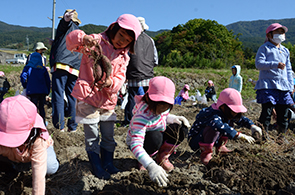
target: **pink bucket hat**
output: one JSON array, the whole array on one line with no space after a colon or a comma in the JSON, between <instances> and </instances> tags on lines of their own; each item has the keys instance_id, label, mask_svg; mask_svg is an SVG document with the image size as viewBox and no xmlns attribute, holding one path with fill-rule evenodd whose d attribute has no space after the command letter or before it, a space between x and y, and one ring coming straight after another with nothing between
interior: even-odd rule
<instances>
[{"instance_id":1,"label":"pink bucket hat","mask_svg":"<svg viewBox=\"0 0 295 195\"><path fill-rule=\"evenodd\" d=\"M209 79L208 84L212 84L214 87L214 84L212 80L210 80Z\"/></svg>"},{"instance_id":2,"label":"pink bucket hat","mask_svg":"<svg viewBox=\"0 0 295 195\"><path fill-rule=\"evenodd\" d=\"M266 34L279 28L283 28L285 32L285 34L288 30L288 28L284 26L280 25L282 24L276 23L274 23L269 26L268 27L266 30Z\"/></svg>"},{"instance_id":3,"label":"pink bucket hat","mask_svg":"<svg viewBox=\"0 0 295 195\"><path fill-rule=\"evenodd\" d=\"M140 35L142 30L141 25L139 21L134 15L130 14L124 14L120 16L119 16L117 20L116 21L119 25L122 28L133 31L135 34L135 39L136 41L139 35Z\"/></svg>"},{"instance_id":4,"label":"pink bucket hat","mask_svg":"<svg viewBox=\"0 0 295 195\"><path fill-rule=\"evenodd\" d=\"M274 23L269 26L268 27L266 30L266 33L265 42L269 41L268 40L267 34L270 32L275 30L279 28L283 28L285 32L285 34L288 30L288 28L284 26L280 25L282 24L276 23Z\"/></svg>"},{"instance_id":5,"label":"pink bucket hat","mask_svg":"<svg viewBox=\"0 0 295 195\"><path fill-rule=\"evenodd\" d=\"M0 71L0 75L1 77L5 76L5 73L2 71Z\"/></svg>"},{"instance_id":6,"label":"pink bucket hat","mask_svg":"<svg viewBox=\"0 0 295 195\"><path fill-rule=\"evenodd\" d=\"M17 147L23 144L27 139L33 127L42 129L43 132L41 136L45 139L48 139L49 135L44 124L42 117L37 113L37 109L35 105L31 101L25 97L21 95L16 95L18 96L9 97L3 100L0 106L0 145L8 147Z\"/></svg>"},{"instance_id":7,"label":"pink bucket hat","mask_svg":"<svg viewBox=\"0 0 295 195\"><path fill-rule=\"evenodd\" d=\"M149 96L150 99L154 101L163 101L173 105L174 104L175 86L173 82L168 78L163 76L159 76L151 79L149 83L149 88L147 92Z\"/></svg>"},{"instance_id":8,"label":"pink bucket hat","mask_svg":"<svg viewBox=\"0 0 295 195\"><path fill-rule=\"evenodd\" d=\"M185 88L188 90L190 90L190 88L188 84L185 84L184 87Z\"/></svg>"},{"instance_id":9,"label":"pink bucket hat","mask_svg":"<svg viewBox=\"0 0 295 195\"><path fill-rule=\"evenodd\" d=\"M217 103L214 103L212 106L213 109L218 110L221 105L226 104L230 109L236 113L243 113L247 112L247 111L246 107L243 106L241 94L236 89L230 88L226 88L221 92L217 101Z\"/></svg>"}]
</instances>

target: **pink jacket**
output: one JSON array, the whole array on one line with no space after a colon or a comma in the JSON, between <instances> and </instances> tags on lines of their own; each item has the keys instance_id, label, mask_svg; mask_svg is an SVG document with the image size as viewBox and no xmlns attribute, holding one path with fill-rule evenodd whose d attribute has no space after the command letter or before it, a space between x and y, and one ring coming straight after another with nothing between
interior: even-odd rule
<instances>
[{"instance_id":1,"label":"pink jacket","mask_svg":"<svg viewBox=\"0 0 295 195\"><path fill-rule=\"evenodd\" d=\"M24 163L31 162L32 172L32 178L33 182L32 183L33 189L32 194L34 195L38 195L45 194L45 178L47 170L47 148L52 145L53 145L53 141L50 136L48 140L44 140L44 139L40 137L38 138L37 138L32 147L30 151L21 151L17 148L6 147L0 145L0 155L7 157L9 160L20 163Z\"/></svg>"},{"instance_id":2,"label":"pink jacket","mask_svg":"<svg viewBox=\"0 0 295 195\"><path fill-rule=\"evenodd\" d=\"M189 92L188 91L184 91L184 89L183 89L179 92L178 96L181 96L183 99L188 100L189 98Z\"/></svg>"},{"instance_id":3,"label":"pink jacket","mask_svg":"<svg viewBox=\"0 0 295 195\"><path fill-rule=\"evenodd\" d=\"M105 33L105 32L98 34L89 35L96 39L101 46L103 51L104 55L109 58L112 64L112 72L110 78L112 81L112 85L108 88L103 88L100 92L95 86L92 92L92 86L94 81L93 72L93 59L90 59L87 54L84 56L83 49L83 39L86 34L81 30L75 30L67 35L66 40L67 49L71 51L81 52L83 55L81 62L79 76L73 89L72 95L79 100L99 108L110 110L114 109L117 103L117 94L120 89L125 81L126 77L125 75L128 63L129 62L128 49L114 49L113 45L108 42L109 40ZM103 41L101 38L102 38L108 41Z\"/></svg>"}]
</instances>

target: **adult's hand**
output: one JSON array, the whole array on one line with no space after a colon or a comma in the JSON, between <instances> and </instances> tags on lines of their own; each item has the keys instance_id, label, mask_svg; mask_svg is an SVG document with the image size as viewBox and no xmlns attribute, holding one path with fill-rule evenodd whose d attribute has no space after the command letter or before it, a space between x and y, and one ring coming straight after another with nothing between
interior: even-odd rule
<instances>
[{"instance_id":1,"label":"adult's hand","mask_svg":"<svg viewBox=\"0 0 295 195\"><path fill-rule=\"evenodd\" d=\"M69 12L66 12L63 17L66 22L70 22L68 21L72 20L75 10L75 9Z\"/></svg>"}]
</instances>

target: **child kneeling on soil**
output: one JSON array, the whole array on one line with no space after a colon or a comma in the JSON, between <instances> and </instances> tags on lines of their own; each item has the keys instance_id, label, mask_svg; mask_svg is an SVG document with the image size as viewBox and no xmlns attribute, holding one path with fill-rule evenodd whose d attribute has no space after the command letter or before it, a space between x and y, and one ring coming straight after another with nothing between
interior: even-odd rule
<instances>
[{"instance_id":1,"label":"child kneeling on soil","mask_svg":"<svg viewBox=\"0 0 295 195\"><path fill-rule=\"evenodd\" d=\"M33 189L32 194L35 195L45 194L45 178L46 174L55 174L59 166L53 147L53 141L47 131L42 118L37 112L36 106L27 98L21 95L7 98L0 104L0 161L7 164L6 171L13 167L13 171L21 171L21 167L25 167L23 164L31 162L32 172L32 185Z\"/></svg>"},{"instance_id":2,"label":"child kneeling on soil","mask_svg":"<svg viewBox=\"0 0 295 195\"><path fill-rule=\"evenodd\" d=\"M212 157L213 151L213 146L215 146L217 150L216 153L227 153L232 151L227 149L225 145L229 139L241 139L253 144L255 141L253 137L244 134L235 130L230 124L236 123L237 125L251 129L253 135L256 131L262 136L262 131L260 127L256 126L251 120L241 114L248 110L243 106L241 95L238 91L232 88L225 88L220 94L216 104L215 102L209 107L202 109L196 117L196 119L191 128L188 137L188 141L191 149L195 151L201 148L201 155L200 157L203 164L208 164Z\"/></svg>"},{"instance_id":3,"label":"child kneeling on soil","mask_svg":"<svg viewBox=\"0 0 295 195\"><path fill-rule=\"evenodd\" d=\"M127 144L139 162L139 168L142 169L146 168L148 170L150 178L160 186L167 186L168 179L165 170L169 172L175 168L169 161L168 158L174 150L184 139L186 137L188 129L190 125L187 119L183 116L177 116L168 113L173 109L175 88L174 83L169 79L160 75L159 77L154 77L149 83L149 90L142 96L135 96L136 105L133 110L134 117L133 115L128 131L126 141ZM152 157L157 153L158 153L154 161Z\"/></svg>"}]
</instances>

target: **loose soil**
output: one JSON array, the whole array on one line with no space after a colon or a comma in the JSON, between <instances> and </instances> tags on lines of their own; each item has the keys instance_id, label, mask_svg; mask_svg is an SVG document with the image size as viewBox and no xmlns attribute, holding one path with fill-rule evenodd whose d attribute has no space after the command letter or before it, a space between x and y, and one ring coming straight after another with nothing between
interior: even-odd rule
<instances>
[{"instance_id":1,"label":"loose soil","mask_svg":"<svg viewBox=\"0 0 295 195\"><path fill-rule=\"evenodd\" d=\"M114 163L116 167L122 170L122 172L112 175L110 181L99 179L92 175L90 166L85 149L83 126L79 124L77 132L71 133L67 132L61 133L53 127L50 116L51 108L48 108L47 112L48 130L52 136L55 142L55 150L60 163L60 167L57 173L46 178L46 194L51 195L55 195L59 194L66 195L121 195L125 194L132 195L147 195L151 194L180 195L184 195L199 194L203 195L224 194L237 195L239 194L252 195L280 195L295 194L295 138L292 130L289 130L287 137L289 144L279 144L276 140L277 136L277 132L274 128L270 133L271 141L266 141L255 135L256 139L256 143L252 145L239 140L230 140L227 145L233 152L229 154L220 156L214 153L213 158L207 166L203 165L200 161L200 151L192 151L185 140L169 158L176 168L169 175L169 183L167 188L161 188L151 181L148 175L147 171L140 171L136 169L137 161L127 147L125 141L127 128L120 125L124 118L124 111L117 106L116 111L118 121L115 128L115 139L118 144L115 151ZM4 172L0 172L0 195L9 194L19 194L24 195L31 194L32 188L32 180L31 170L13 174L4 174ZM195 117L202 108L208 106L214 102L193 105L193 101L189 101L180 106L176 104L172 110L172 114L185 116L192 125ZM247 107L248 111L245 115L259 125L257 121L261 110L260 105L249 100L244 100L244 105ZM8 75L10 81L15 89L20 89L19 76ZM248 129L236 127L236 129L246 134L251 135L251 131ZM196 78L192 77L188 79L194 80Z\"/></svg>"}]
</instances>

